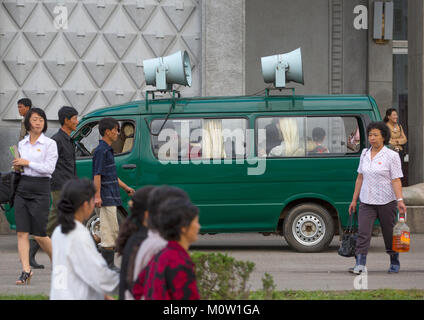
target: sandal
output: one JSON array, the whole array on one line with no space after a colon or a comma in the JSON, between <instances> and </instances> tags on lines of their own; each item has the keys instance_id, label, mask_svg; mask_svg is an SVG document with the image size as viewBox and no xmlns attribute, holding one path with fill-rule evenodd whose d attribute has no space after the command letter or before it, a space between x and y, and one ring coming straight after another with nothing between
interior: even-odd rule
<instances>
[{"instance_id":1,"label":"sandal","mask_svg":"<svg viewBox=\"0 0 424 320\"><path fill-rule=\"evenodd\" d=\"M32 276L33 274L31 269L29 272L22 271L21 275L20 276L16 282L16 285L29 285Z\"/></svg>"}]
</instances>

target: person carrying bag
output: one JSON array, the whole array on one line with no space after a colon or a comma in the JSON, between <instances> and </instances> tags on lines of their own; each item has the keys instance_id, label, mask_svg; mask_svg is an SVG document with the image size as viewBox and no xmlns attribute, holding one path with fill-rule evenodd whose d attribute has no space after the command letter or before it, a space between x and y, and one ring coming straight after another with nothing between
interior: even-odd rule
<instances>
[{"instance_id":1,"label":"person carrying bag","mask_svg":"<svg viewBox=\"0 0 424 320\"><path fill-rule=\"evenodd\" d=\"M10 208L12 208L14 204L14 198L15 194L19 181L20 177L20 173L18 172L12 172L14 171L3 174L0 173L0 206L2 205L9 204ZM3 207L1 208L5 211Z\"/></svg>"},{"instance_id":2,"label":"person carrying bag","mask_svg":"<svg viewBox=\"0 0 424 320\"><path fill-rule=\"evenodd\" d=\"M355 256L356 243L358 235L357 230L357 228L354 228L354 224L358 225L357 224L357 214L353 214L349 216L349 223L346 230L345 230L343 234L341 243L338 252L339 255L345 257L351 257ZM355 219L354 218L353 216L355 216Z\"/></svg>"}]
</instances>

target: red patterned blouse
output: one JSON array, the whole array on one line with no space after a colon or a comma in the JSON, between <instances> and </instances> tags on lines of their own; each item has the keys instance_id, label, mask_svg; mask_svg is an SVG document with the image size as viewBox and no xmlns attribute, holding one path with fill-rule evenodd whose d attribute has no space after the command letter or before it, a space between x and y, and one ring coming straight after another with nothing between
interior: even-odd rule
<instances>
[{"instance_id":1,"label":"red patterned blouse","mask_svg":"<svg viewBox=\"0 0 424 320\"><path fill-rule=\"evenodd\" d=\"M194 264L186 250L175 241L169 241L167 246L151 259L146 267L141 271L133 288L133 295L136 300L143 298L146 300L196 300L200 299L197 286L194 269Z\"/></svg>"}]
</instances>

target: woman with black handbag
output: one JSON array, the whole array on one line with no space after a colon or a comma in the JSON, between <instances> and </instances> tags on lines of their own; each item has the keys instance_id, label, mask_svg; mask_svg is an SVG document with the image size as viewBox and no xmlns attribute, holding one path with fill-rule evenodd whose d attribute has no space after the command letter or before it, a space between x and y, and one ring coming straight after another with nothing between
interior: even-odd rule
<instances>
[{"instance_id":1,"label":"woman with black handbag","mask_svg":"<svg viewBox=\"0 0 424 320\"><path fill-rule=\"evenodd\" d=\"M389 142L390 136L390 131L384 122L373 122L368 125L367 130L368 140L371 147L363 150L360 159L353 197L349 209L349 215L356 211L358 197L360 200L358 219L358 235L355 253L356 265L348 271L357 274L366 271L366 261L371 239L374 222L378 218L381 226L386 250L390 257L390 262L389 273L397 273L400 269L399 254L392 250L392 238L393 230L396 220L396 214L397 208L402 215L406 212L406 207L402 198L402 186L400 178L403 177L399 155L385 146Z\"/></svg>"},{"instance_id":2,"label":"woman with black handbag","mask_svg":"<svg viewBox=\"0 0 424 320\"><path fill-rule=\"evenodd\" d=\"M50 239L46 233L47 220L50 206L50 179L55 167L58 157L57 146L55 141L49 138L44 135L47 129L47 119L43 110L38 108L33 108L28 111L25 117L24 123L29 135L19 142L18 147L20 158L13 159L13 165L16 171L20 166L24 169L19 182L16 192L14 204L15 208L15 218L18 243L18 250L23 270L16 282L17 285L29 284L32 276L29 261L29 234L33 235L35 239L44 251L51 257L52 248Z\"/></svg>"}]
</instances>

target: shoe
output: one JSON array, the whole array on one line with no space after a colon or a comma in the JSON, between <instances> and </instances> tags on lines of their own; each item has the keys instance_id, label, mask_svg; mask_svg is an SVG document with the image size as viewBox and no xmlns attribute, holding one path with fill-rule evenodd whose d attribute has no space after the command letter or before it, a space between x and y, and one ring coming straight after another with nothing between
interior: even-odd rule
<instances>
[{"instance_id":1,"label":"shoe","mask_svg":"<svg viewBox=\"0 0 424 320\"><path fill-rule=\"evenodd\" d=\"M40 247L36 240L32 239L30 239L30 240L29 261L30 265L33 269L44 269L44 265L41 265L36 262L35 257L35 256L38 251Z\"/></svg>"},{"instance_id":2,"label":"shoe","mask_svg":"<svg viewBox=\"0 0 424 320\"><path fill-rule=\"evenodd\" d=\"M395 253L390 255L390 267L388 271L388 273L398 273L400 269L399 253Z\"/></svg>"},{"instance_id":3,"label":"shoe","mask_svg":"<svg viewBox=\"0 0 424 320\"><path fill-rule=\"evenodd\" d=\"M348 269L348 270L350 273L354 273L354 270L355 268L358 264L358 257L359 256L355 255L355 263L354 267Z\"/></svg>"},{"instance_id":4,"label":"shoe","mask_svg":"<svg viewBox=\"0 0 424 320\"><path fill-rule=\"evenodd\" d=\"M22 271L22 272L20 276L16 282L16 285L30 285L30 281L33 274L31 269L29 272Z\"/></svg>"},{"instance_id":5,"label":"shoe","mask_svg":"<svg viewBox=\"0 0 424 320\"><path fill-rule=\"evenodd\" d=\"M353 269L353 273L356 274L361 274L362 272L366 272L366 258L367 256L362 254L358 254L357 257L357 262L354 268Z\"/></svg>"},{"instance_id":6,"label":"shoe","mask_svg":"<svg viewBox=\"0 0 424 320\"><path fill-rule=\"evenodd\" d=\"M101 254L105 260L109 268L114 271L118 272L121 270L115 266L114 261L114 257L115 253L114 250L101 248L100 250Z\"/></svg>"}]
</instances>

